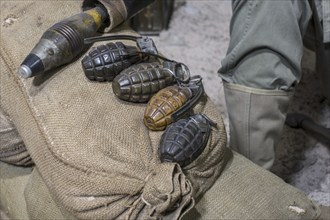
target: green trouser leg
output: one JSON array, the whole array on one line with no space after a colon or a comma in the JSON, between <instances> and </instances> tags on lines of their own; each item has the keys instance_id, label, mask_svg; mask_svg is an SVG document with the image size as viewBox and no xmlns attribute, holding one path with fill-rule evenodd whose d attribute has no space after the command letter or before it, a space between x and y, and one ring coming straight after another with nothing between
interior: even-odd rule
<instances>
[{"instance_id":1,"label":"green trouser leg","mask_svg":"<svg viewBox=\"0 0 330 220\"><path fill-rule=\"evenodd\" d=\"M257 164L267 169L270 169L274 161L275 154L273 146L276 146L280 138L281 133L292 93L279 90L267 90L257 89L236 84L232 84L224 83L224 90L227 104L230 123L230 144L233 149L245 156Z\"/></svg>"},{"instance_id":2,"label":"green trouser leg","mask_svg":"<svg viewBox=\"0 0 330 220\"><path fill-rule=\"evenodd\" d=\"M233 15L230 26L230 34L231 38L226 57L222 61L222 66L218 72L225 83L225 95L230 125L230 136L231 146L240 153L246 156L259 165L269 169L274 161L274 149L279 139L284 123L290 99L290 95L301 76L301 61L303 53L303 37L312 14L308 0L276 1L265 1L261 0L245 1L234 0L232 5L233 9Z\"/></svg>"}]
</instances>

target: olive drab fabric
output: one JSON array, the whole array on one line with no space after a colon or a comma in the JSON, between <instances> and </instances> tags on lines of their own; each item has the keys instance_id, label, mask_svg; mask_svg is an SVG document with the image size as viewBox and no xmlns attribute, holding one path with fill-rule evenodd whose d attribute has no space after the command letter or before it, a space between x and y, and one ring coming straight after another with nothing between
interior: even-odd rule
<instances>
[{"instance_id":1,"label":"olive drab fabric","mask_svg":"<svg viewBox=\"0 0 330 220\"><path fill-rule=\"evenodd\" d=\"M229 119L230 123L230 146L236 151L248 158L252 161L266 169L270 169L272 167L275 157L275 147L279 142L290 100L294 93L280 90L267 90L248 87L236 84L224 83L224 89L227 108L230 109Z\"/></svg>"},{"instance_id":2,"label":"olive drab fabric","mask_svg":"<svg viewBox=\"0 0 330 220\"><path fill-rule=\"evenodd\" d=\"M328 0L313 0L271 1L254 0L252 1L233 1L232 7L233 13L230 26L230 41L226 56L221 62L222 66L219 70L219 75L226 84L225 89L225 94L229 118L231 142L233 149L246 156L256 163L266 168L270 168L275 158L275 149L280 137L286 116L291 94L295 89L302 76L301 65L306 34L313 36L309 44L316 50L317 65L317 71L320 76L320 87L325 97L330 97L330 67L329 62L330 58L329 47L324 44L322 39L323 33L320 21L317 17L318 9L323 6L326 11L330 12L326 5L330 5Z\"/></svg>"},{"instance_id":3,"label":"olive drab fabric","mask_svg":"<svg viewBox=\"0 0 330 220\"><path fill-rule=\"evenodd\" d=\"M204 151L193 163L183 169L176 163L161 163L157 154L161 132L150 132L143 123L143 115L146 105L135 105L121 101L112 92L111 83L95 83L88 80L83 72L80 60L47 74L26 80L19 77L17 73L17 67L38 40L46 28L62 19L80 11L80 2L67 1L63 6L53 1L31 2L7 2L1 2L1 8L18 17L16 21L1 31L1 59L3 64L1 71L1 106L13 121L41 175L57 204L60 204L74 216L79 219L106 218L150 219L162 216L171 219L180 217L194 205L194 199L211 187L219 176L224 164L222 158L226 143L226 134L222 120L213 104L206 97L196 106L195 111L204 113L218 124L218 129L213 129L209 142ZM127 31L120 34L135 34ZM6 15L2 14L0 19L4 20ZM11 37L14 30L18 35ZM125 43L134 45L134 41ZM61 8L61 14L56 11Z\"/></svg>"}]
</instances>

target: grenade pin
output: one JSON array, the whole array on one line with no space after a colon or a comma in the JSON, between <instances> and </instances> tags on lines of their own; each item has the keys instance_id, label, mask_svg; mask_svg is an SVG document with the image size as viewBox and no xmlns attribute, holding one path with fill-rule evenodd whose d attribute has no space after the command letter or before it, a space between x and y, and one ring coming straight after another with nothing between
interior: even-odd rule
<instances>
[{"instance_id":1,"label":"grenade pin","mask_svg":"<svg viewBox=\"0 0 330 220\"><path fill-rule=\"evenodd\" d=\"M158 51L155 45L153 40L151 38L143 36L144 37L138 37L130 36L133 38L130 40L136 41L137 45L137 46L140 50L141 51L128 55L120 55L124 57L127 56L129 57L139 55L145 56L145 58L148 58L153 55L158 55ZM119 35L119 37L121 37L124 39L130 39L129 36L123 35ZM142 62L143 60L139 61ZM109 39L108 37L107 39Z\"/></svg>"},{"instance_id":2,"label":"grenade pin","mask_svg":"<svg viewBox=\"0 0 330 220\"><path fill-rule=\"evenodd\" d=\"M180 87L182 87L182 83L188 83L190 79L190 73L189 69L185 64L178 62L171 60L173 61L167 61L163 62L163 67L168 70L173 77L174 79Z\"/></svg>"},{"instance_id":3,"label":"grenade pin","mask_svg":"<svg viewBox=\"0 0 330 220\"><path fill-rule=\"evenodd\" d=\"M190 79L190 71L188 67L183 63L176 63L175 68L175 74L174 76L179 86L183 83L188 83Z\"/></svg>"}]
</instances>

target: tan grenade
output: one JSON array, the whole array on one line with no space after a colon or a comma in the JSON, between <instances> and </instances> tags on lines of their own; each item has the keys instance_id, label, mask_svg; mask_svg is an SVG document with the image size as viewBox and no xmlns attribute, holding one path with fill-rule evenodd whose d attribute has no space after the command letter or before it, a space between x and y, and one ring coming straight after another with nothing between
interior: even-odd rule
<instances>
[{"instance_id":1,"label":"tan grenade","mask_svg":"<svg viewBox=\"0 0 330 220\"><path fill-rule=\"evenodd\" d=\"M155 95L149 101L145 110L144 118L144 122L147 127L151 130L165 130L166 126L176 121L181 118L197 103L199 99L204 93L204 89L201 81L201 77L197 76L191 80L189 84L181 86L175 85L167 87L161 90Z\"/></svg>"}]
</instances>

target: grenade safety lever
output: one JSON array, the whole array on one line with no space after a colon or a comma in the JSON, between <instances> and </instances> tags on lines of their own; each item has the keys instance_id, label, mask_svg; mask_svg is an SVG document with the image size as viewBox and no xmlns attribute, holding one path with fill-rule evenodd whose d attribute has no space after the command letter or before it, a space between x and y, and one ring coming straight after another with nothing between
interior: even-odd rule
<instances>
[{"instance_id":1,"label":"grenade safety lever","mask_svg":"<svg viewBox=\"0 0 330 220\"><path fill-rule=\"evenodd\" d=\"M156 47L152 39L148 37L142 36L144 37L140 37L129 35L104 35L102 36L98 36L87 38L84 39L84 43L87 44L89 44L102 41L124 40L129 40L134 41L138 44L137 45L142 52L144 52L152 54L158 54L157 48Z\"/></svg>"},{"instance_id":2,"label":"grenade safety lever","mask_svg":"<svg viewBox=\"0 0 330 220\"><path fill-rule=\"evenodd\" d=\"M178 110L174 113L173 113L172 117L173 121L175 121L181 118L188 110L192 108L196 105L198 101L204 93L204 89L201 76L197 75L197 76L192 77L188 85L188 88L191 90L192 94L192 98L186 103Z\"/></svg>"}]
</instances>

